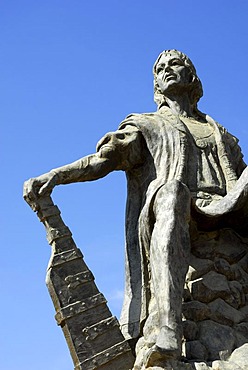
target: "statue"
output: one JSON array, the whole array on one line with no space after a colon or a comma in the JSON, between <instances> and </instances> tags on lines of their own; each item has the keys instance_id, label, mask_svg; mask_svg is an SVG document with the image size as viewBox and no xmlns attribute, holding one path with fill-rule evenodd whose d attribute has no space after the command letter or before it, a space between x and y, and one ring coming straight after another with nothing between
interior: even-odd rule
<instances>
[{"instance_id":1,"label":"statue","mask_svg":"<svg viewBox=\"0 0 248 370\"><path fill-rule=\"evenodd\" d=\"M121 170L126 172L128 187L128 193L126 217L126 277L124 303L120 321L123 335L127 340L136 341L143 335L143 330L149 317L156 314L158 318L156 338L146 353L143 363L148 367L167 360L180 360L182 348L182 300L186 275L189 267L190 252L194 225L200 230L210 231L222 227L231 227L246 238L247 218L248 174L237 139L210 117L197 109L197 104L203 93L201 82L191 61L185 54L176 50L166 50L160 54L153 68L154 78L154 96L158 109L155 113L131 114L121 123L117 131L108 133L98 142L96 153L27 181L25 185L24 197L32 202L52 191L56 185L96 180L115 170Z\"/></svg>"}]
</instances>

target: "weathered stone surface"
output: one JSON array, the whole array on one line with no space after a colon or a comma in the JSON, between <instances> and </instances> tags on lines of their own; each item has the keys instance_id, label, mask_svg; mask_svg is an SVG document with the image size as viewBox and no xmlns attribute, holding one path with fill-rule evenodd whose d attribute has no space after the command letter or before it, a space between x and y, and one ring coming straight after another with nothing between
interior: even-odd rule
<instances>
[{"instance_id":1,"label":"weathered stone surface","mask_svg":"<svg viewBox=\"0 0 248 370\"><path fill-rule=\"evenodd\" d=\"M199 321L208 319L210 316L211 311L207 305L198 301L193 301L189 302L183 303L183 314L186 319L189 320Z\"/></svg>"},{"instance_id":2,"label":"weathered stone surface","mask_svg":"<svg viewBox=\"0 0 248 370\"><path fill-rule=\"evenodd\" d=\"M155 344L157 336L159 331L158 326L158 313L155 311L153 311L153 312L149 314L148 318L145 323L143 330L144 339L145 339L147 347L151 347L154 343Z\"/></svg>"},{"instance_id":3,"label":"weathered stone surface","mask_svg":"<svg viewBox=\"0 0 248 370\"><path fill-rule=\"evenodd\" d=\"M218 244L216 244L215 251L216 255L223 258L232 264L237 262L239 261L246 255L247 251L247 246L243 241L241 238L237 239L233 233L230 229L224 229L220 234L220 236ZM237 245L237 240L240 240L239 241L239 245Z\"/></svg>"},{"instance_id":4,"label":"weathered stone surface","mask_svg":"<svg viewBox=\"0 0 248 370\"><path fill-rule=\"evenodd\" d=\"M235 308L239 308L245 305L245 295L243 291L243 286L237 281L231 281L228 283L231 293L230 295L227 299L226 297L226 302Z\"/></svg>"},{"instance_id":5,"label":"weathered stone surface","mask_svg":"<svg viewBox=\"0 0 248 370\"><path fill-rule=\"evenodd\" d=\"M219 360L212 362L212 369L215 370L242 370L242 368L241 367L237 365L232 362L228 361L217 361Z\"/></svg>"},{"instance_id":6,"label":"weathered stone surface","mask_svg":"<svg viewBox=\"0 0 248 370\"><path fill-rule=\"evenodd\" d=\"M248 368L248 344L244 344L243 346L236 349L226 361L222 361L216 360L218 361L213 361L211 369L216 370L247 370Z\"/></svg>"},{"instance_id":7,"label":"weathered stone surface","mask_svg":"<svg viewBox=\"0 0 248 370\"><path fill-rule=\"evenodd\" d=\"M248 343L248 322L243 322L234 326L234 330L236 339L236 346L237 348L240 347L246 343Z\"/></svg>"},{"instance_id":8,"label":"weathered stone surface","mask_svg":"<svg viewBox=\"0 0 248 370\"><path fill-rule=\"evenodd\" d=\"M194 365L195 370L208 370L210 369L205 362L195 362Z\"/></svg>"},{"instance_id":9,"label":"weathered stone surface","mask_svg":"<svg viewBox=\"0 0 248 370\"><path fill-rule=\"evenodd\" d=\"M236 349L235 349L231 355L229 360L242 368L242 369L247 370L248 368L248 343L247 343L243 345L243 346Z\"/></svg>"},{"instance_id":10,"label":"weathered stone surface","mask_svg":"<svg viewBox=\"0 0 248 370\"><path fill-rule=\"evenodd\" d=\"M233 270L232 271L232 267L225 259L221 258L216 258L214 263L214 267L216 271L217 272L224 275L230 280L236 279L235 278L235 274Z\"/></svg>"},{"instance_id":11,"label":"weathered stone surface","mask_svg":"<svg viewBox=\"0 0 248 370\"><path fill-rule=\"evenodd\" d=\"M183 335L186 340L190 340L191 341L196 340L198 335L198 327L197 325L194 321L188 320L184 321L183 322Z\"/></svg>"},{"instance_id":12,"label":"weathered stone surface","mask_svg":"<svg viewBox=\"0 0 248 370\"><path fill-rule=\"evenodd\" d=\"M154 366L146 368L148 370L194 370L192 366L189 364L183 363L176 361L169 361L166 365L161 367L162 366ZM135 369L133 370L137 370L139 369Z\"/></svg>"},{"instance_id":13,"label":"weathered stone surface","mask_svg":"<svg viewBox=\"0 0 248 370\"><path fill-rule=\"evenodd\" d=\"M230 290L227 279L225 276L214 271L211 271L205 275L201 278L194 281L188 282L189 289L194 299L203 302L208 303L215 299L219 298L219 297L224 299L230 296Z\"/></svg>"},{"instance_id":14,"label":"weathered stone surface","mask_svg":"<svg viewBox=\"0 0 248 370\"><path fill-rule=\"evenodd\" d=\"M197 239L193 243L192 248L192 252L194 255L200 259L207 259L212 260L214 255L215 255L215 247L217 242L216 239L218 237L218 233L208 234L210 233L201 233Z\"/></svg>"},{"instance_id":15,"label":"weathered stone surface","mask_svg":"<svg viewBox=\"0 0 248 370\"><path fill-rule=\"evenodd\" d=\"M236 323L240 323L244 318L244 315L226 303L223 299L219 298L208 304L208 305L211 311L210 316L211 319L222 324L232 326Z\"/></svg>"},{"instance_id":16,"label":"weathered stone surface","mask_svg":"<svg viewBox=\"0 0 248 370\"><path fill-rule=\"evenodd\" d=\"M239 266L247 273L248 273L248 251L243 258L238 262ZM246 243L247 245L247 242Z\"/></svg>"},{"instance_id":17,"label":"weathered stone surface","mask_svg":"<svg viewBox=\"0 0 248 370\"><path fill-rule=\"evenodd\" d=\"M248 305L245 306L240 308L240 312L244 315L244 321L248 322Z\"/></svg>"},{"instance_id":18,"label":"weathered stone surface","mask_svg":"<svg viewBox=\"0 0 248 370\"><path fill-rule=\"evenodd\" d=\"M188 287L186 283L183 291L183 300L184 302L188 302L192 300L193 299Z\"/></svg>"},{"instance_id":19,"label":"weathered stone surface","mask_svg":"<svg viewBox=\"0 0 248 370\"><path fill-rule=\"evenodd\" d=\"M186 281L190 281L195 280L207 273L213 268L214 264L212 260L198 258L193 255L191 255L190 258L190 264L188 272L186 277Z\"/></svg>"},{"instance_id":20,"label":"weathered stone surface","mask_svg":"<svg viewBox=\"0 0 248 370\"><path fill-rule=\"evenodd\" d=\"M133 368L134 370L138 370L142 368L144 363L144 359L146 354L148 350L148 348L146 345L146 343L144 337L141 337L138 341L135 347L135 351L136 355L134 366Z\"/></svg>"},{"instance_id":21,"label":"weathered stone surface","mask_svg":"<svg viewBox=\"0 0 248 370\"><path fill-rule=\"evenodd\" d=\"M237 264L235 267L235 280L236 280L242 284L243 289L244 293L248 293L248 274Z\"/></svg>"},{"instance_id":22,"label":"weathered stone surface","mask_svg":"<svg viewBox=\"0 0 248 370\"><path fill-rule=\"evenodd\" d=\"M219 354L220 360L225 361L230 357L230 352L227 350L223 350L225 351L220 351Z\"/></svg>"},{"instance_id":23,"label":"weathered stone surface","mask_svg":"<svg viewBox=\"0 0 248 370\"><path fill-rule=\"evenodd\" d=\"M133 343L137 340L135 370L142 370L149 367L167 369L198 369L200 365L187 364L180 361L182 336L182 307L184 317L196 323L184 323L187 356L199 358L218 359L219 351L231 351L246 338L246 326L241 323L233 329L207 319L211 317L218 322L233 325L247 319L241 307L248 307L248 270L247 266L248 244L248 169L242 159L242 154L236 139L210 117L200 112L196 105L202 94L202 86L192 63L186 55L175 50L168 50L161 53L154 66L154 98L159 110L153 113L129 115L115 132L107 133L98 143L96 153L32 179L24 184L24 197L46 227L48 243L53 251L48 270L47 284L55 306L57 323L62 326L76 369L129 370L134 364L128 340ZM51 202L50 193L56 185L96 180L115 170L126 171L128 184L128 196L126 218L126 277L125 296L121 318L122 333L120 332L117 320L111 315L103 295L99 293L93 277L74 242L69 229L62 221L59 209ZM223 361L217 366L229 366L232 362Z\"/></svg>"},{"instance_id":24,"label":"weathered stone surface","mask_svg":"<svg viewBox=\"0 0 248 370\"><path fill-rule=\"evenodd\" d=\"M200 359L201 360L207 360L208 356L208 352L206 348L200 341L196 340L192 341L190 341L186 342L185 347L185 357L190 360L192 359L196 360Z\"/></svg>"},{"instance_id":25,"label":"weathered stone surface","mask_svg":"<svg viewBox=\"0 0 248 370\"><path fill-rule=\"evenodd\" d=\"M231 353L234 348L235 344L235 338L234 333L232 328L223 325L215 322L211 320L207 320L205 321L199 322L198 327L199 325L199 334L198 338L202 343L208 350L209 361L219 359L219 352L227 350Z\"/></svg>"}]
</instances>

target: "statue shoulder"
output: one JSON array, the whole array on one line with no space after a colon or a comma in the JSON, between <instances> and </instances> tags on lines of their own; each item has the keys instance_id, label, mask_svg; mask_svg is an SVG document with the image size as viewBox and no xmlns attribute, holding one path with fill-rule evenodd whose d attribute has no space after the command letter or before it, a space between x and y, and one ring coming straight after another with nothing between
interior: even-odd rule
<instances>
[{"instance_id":1,"label":"statue shoulder","mask_svg":"<svg viewBox=\"0 0 248 370\"><path fill-rule=\"evenodd\" d=\"M153 117L157 115L157 112L153 112L149 113L133 113L128 115L120 124L119 129L128 125L140 127L138 126L143 125L147 122L149 122L149 118L150 120L152 116Z\"/></svg>"},{"instance_id":2,"label":"statue shoulder","mask_svg":"<svg viewBox=\"0 0 248 370\"><path fill-rule=\"evenodd\" d=\"M157 112L149 112L145 113L133 113L129 114L126 118L127 119L132 117L134 119L146 119L150 117L156 116L159 113Z\"/></svg>"},{"instance_id":3,"label":"statue shoulder","mask_svg":"<svg viewBox=\"0 0 248 370\"><path fill-rule=\"evenodd\" d=\"M223 140L232 148L238 145L239 139L228 131L225 127L211 117L207 115L206 116L207 121L211 123L211 122L215 124L219 131L221 135Z\"/></svg>"},{"instance_id":4,"label":"statue shoulder","mask_svg":"<svg viewBox=\"0 0 248 370\"><path fill-rule=\"evenodd\" d=\"M216 123L218 128L223 137L224 141L225 141L229 144L231 148L237 145L239 141L239 139L231 133L223 126L217 122Z\"/></svg>"}]
</instances>

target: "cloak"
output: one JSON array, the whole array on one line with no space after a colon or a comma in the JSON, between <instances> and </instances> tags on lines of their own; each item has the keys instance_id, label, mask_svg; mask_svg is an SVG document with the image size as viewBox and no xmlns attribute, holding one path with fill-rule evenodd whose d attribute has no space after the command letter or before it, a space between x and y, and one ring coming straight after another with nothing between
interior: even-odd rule
<instances>
[{"instance_id":1,"label":"cloak","mask_svg":"<svg viewBox=\"0 0 248 370\"><path fill-rule=\"evenodd\" d=\"M135 338L139 336L143 324L148 315L148 307L150 295L150 281L149 246L154 223L152 212L152 205L157 192L164 184L175 179L187 185L187 165L189 158L189 147L192 143L192 137L184 123L176 116L172 114L168 107L163 107L157 113L135 114L128 116L121 124L118 130L127 130L128 126L133 126L140 131L144 139L143 145L136 150L142 150L143 163L138 166L134 166L126 171L127 181L126 232L126 275L124 301L120 321L122 331L126 339ZM242 180L242 184L236 187L236 183L245 166L240 149L238 145L238 140L208 116L204 117L214 128L218 155L228 190L234 188L235 196L228 195L228 208L224 200L221 207L209 205L203 209L194 206L193 215L200 215L202 225L207 219L210 227L216 227L220 222L223 213L229 213L234 209L242 207L243 200L237 200L246 197L247 192L248 174L245 174L245 180Z\"/></svg>"}]
</instances>

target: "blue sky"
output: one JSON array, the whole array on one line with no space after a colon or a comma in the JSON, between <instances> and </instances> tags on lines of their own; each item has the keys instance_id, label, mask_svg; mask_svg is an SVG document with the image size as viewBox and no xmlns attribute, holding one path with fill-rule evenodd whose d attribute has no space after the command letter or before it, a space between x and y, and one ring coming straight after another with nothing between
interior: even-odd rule
<instances>
[{"instance_id":1,"label":"blue sky","mask_svg":"<svg viewBox=\"0 0 248 370\"><path fill-rule=\"evenodd\" d=\"M45 285L45 273L50 253L50 246L46 243L44 227L22 198L22 185L25 180L94 152L96 143L106 132L115 130L120 122L128 113L154 111L152 66L159 53L165 49L176 48L186 53L193 61L204 86L204 95L198 107L213 117L239 138L246 161L248 154L247 136L248 132L247 75L248 3L244 0L201 0L116 1L50 0L0 0L0 64L1 72L0 105L2 176L1 187L1 252L2 260L0 272L2 302L0 308L1 325L0 338L1 368L5 370L63 370L74 369L61 329L56 326L54 318L54 309ZM124 279L124 223L126 188L125 175L118 172L96 182L69 185L56 188L53 197L61 210L65 222L70 228L77 244L84 254L86 262L95 275L97 284L108 300L112 312L118 316L120 311Z\"/></svg>"}]
</instances>

